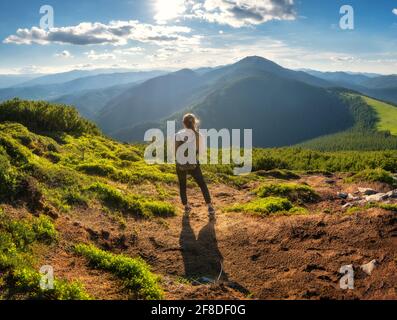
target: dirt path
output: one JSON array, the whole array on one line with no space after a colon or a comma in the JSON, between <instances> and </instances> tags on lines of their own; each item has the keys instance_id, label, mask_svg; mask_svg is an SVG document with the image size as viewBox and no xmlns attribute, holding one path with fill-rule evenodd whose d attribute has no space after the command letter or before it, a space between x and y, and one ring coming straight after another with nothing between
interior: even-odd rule
<instances>
[{"instance_id":1,"label":"dirt path","mask_svg":"<svg viewBox=\"0 0 397 320\"><path fill-rule=\"evenodd\" d=\"M248 190L237 190L225 185L214 185L210 187L218 211L215 219L209 219L201 194L195 187L187 192L194 210L190 216L179 215L171 218L148 220L127 219L126 229L120 228L111 217L92 208L59 219L58 226L62 231L63 243L59 252L47 257L63 277L80 279L86 284L87 290L99 298L126 298L116 279L97 271L90 270L84 261L68 251L71 242L92 240L99 246L117 253L143 257L152 267L153 271L161 275L167 299L354 299L397 299L397 242L396 213L376 209L364 210L349 216L341 212L339 200L331 199L332 195L341 188L338 184L331 186L324 185L324 177L311 177L307 180L322 193L324 201L309 208L310 214L303 216L256 217L242 213L229 213L221 210L235 202L247 202L251 196ZM355 290L344 291L339 288L339 268L353 263L356 271ZM380 264L371 276L364 274L358 267L374 259ZM332 213L326 214L324 208L329 208ZM180 207L176 196L174 202Z\"/></svg>"}]
</instances>

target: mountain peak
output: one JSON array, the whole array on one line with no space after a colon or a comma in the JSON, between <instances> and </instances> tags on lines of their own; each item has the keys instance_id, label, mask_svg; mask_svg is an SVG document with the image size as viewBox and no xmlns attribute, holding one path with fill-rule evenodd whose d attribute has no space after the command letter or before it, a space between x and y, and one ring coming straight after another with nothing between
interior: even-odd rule
<instances>
[{"instance_id":1,"label":"mountain peak","mask_svg":"<svg viewBox=\"0 0 397 320\"><path fill-rule=\"evenodd\" d=\"M270 63L275 64L274 62L263 57L259 56L248 56L237 62L238 63Z\"/></svg>"}]
</instances>

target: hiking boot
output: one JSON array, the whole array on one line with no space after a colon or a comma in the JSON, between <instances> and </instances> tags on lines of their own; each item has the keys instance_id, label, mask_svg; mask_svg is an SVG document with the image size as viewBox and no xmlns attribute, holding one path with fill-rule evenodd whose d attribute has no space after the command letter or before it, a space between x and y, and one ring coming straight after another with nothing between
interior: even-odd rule
<instances>
[{"instance_id":1,"label":"hiking boot","mask_svg":"<svg viewBox=\"0 0 397 320\"><path fill-rule=\"evenodd\" d=\"M184 213L185 215L189 215L191 213L192 209L193 208L189 205L186 205L184 209Z\"/></svg>"},{"instance_id":2,"label":"hiking boot","mask_svg":"<svg viewBox=\"0 0 397 320\"><path fill-rule=\"evenodd\" d=\"M208 212L210 216L214 216L216 212L215 209L212 204L209 204L208 207Z\"/></svg>"}]
</instances>

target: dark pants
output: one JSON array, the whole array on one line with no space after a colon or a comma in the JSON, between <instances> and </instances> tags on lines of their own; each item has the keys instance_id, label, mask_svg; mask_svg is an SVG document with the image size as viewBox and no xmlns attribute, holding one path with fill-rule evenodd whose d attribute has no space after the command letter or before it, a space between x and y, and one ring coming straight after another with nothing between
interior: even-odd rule
<instances>
[{"instance_id":1,"label":"dark pants","mask_svg":"<svg viewBox=\"0 0 397 320\"><path fill-rule=\"evenodd\" d=\"M179 182L181 200L183 205L187 205L188 202L187 197L187 174L190 174L194 179L199 186L201 190L205 200L206 204L210 204L211 202L211 197L206 183L203 176L201 169L202 168L198 165L194 170L188 171L177 170L177 174Z\"/></svg>"}]
</instances>

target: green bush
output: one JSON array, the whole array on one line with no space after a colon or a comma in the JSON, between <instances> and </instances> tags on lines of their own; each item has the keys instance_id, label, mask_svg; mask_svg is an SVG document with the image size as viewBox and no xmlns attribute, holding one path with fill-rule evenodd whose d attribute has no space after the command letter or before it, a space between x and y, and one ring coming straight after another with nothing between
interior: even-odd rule
<instances>
[{"instance_id":1,"label":"green bush","mask_svg":"<svg viewBox=\"0 0 397 320\"><path fill-rule=\"evenodd\" d=\"M0 199L4 199L9 198L14 195L16 190L17 176L11 165L7 155L4 150L0 145Z\"/></svg>"},{"instance_id":2,"label":"green bush","mask_svg":"<svg viewBox=\"0 0 397 320\"><path fill-rule=\"evenodd\" d=\"M129 161L134 162L142 160L142 158L137 151L133 150L135 151L122 151L117 154L120 160Z\"/></svg>"},{"instance_id":3,"label":"green bush","mask_svg":"<svg viewBox=\"0 0 397 320\"><path fill-rule=\"evenodd\" d=\"M175 215L176 212L174 207L167 203L158 201L155 201L138 196L134 195L125 195L120 191L114 188L104 184L100 183L96 183L92 185L86 190L95 192L99 197L106 205L115 209L120 210L126 213L140 215L145 217L149 217L153 215L158 216L168 216Z\"/></svg>"},{"instance_id":4,"label":"green bush","mask_svg":"<svg viewBox=\"0 0 397 320\"><path fill-rule=\"evenodd\" d=\"M11 284L16 292L26 293L30 299L62 300L90 300L91 298L85 291L83 286L78 281L70 282L54 279L54 289L42 289L40 286L41 274L31 268L25 267L19 268L19 267L12 271L8 279L9 283Z\"/></svg>"},{"instance_id":5,"label":"green bush","mask_svg":"<svg viewBox=\"0 0 397 320\"><path fill-rule=\"evenodd\" d=\"M375 169L380 168L392 172L397 172L397 150L371 151L353 151L323 152L303 149L301 148L279 148L277 149L254 149L253 154L253 165L254 171L263 170L270 170L261 168L260 163L268 158L277 160L275 166L278 169L284 169L296 171L315 171L340 172L358 172L367 169ZM279 160L281 165L276 165Z\"/></svg>"},{"instance_id":6,"label":"green bush","mask_svg":"<svg viewBox=\"0 0 397 320\"><path fill-rule=\"evenodd\" d=\"M171 204L160 201L148 201L143 203L143 205L145 209L149 211L156 216L164 217L173 216L176 214L175 208L171 205Z\"/></svg>"},{"instance_id":7,"label":"green bush","mask_svg":"<svg viewBox=\"0 0 397 320\"><path fill-rule=\"evenodd\" d=\"M237 204L227 209L228 211L243 212L248 212L255 213L261 215L265 215L281 213L301 213L305 210L300 208L295 207L288 199L277 197L266 197L268 198L257 199L245 204Z\"/></svg>"},{"instance_id":8,"label":"green bush","mask_svg":"<svg viewBox=\"0 0 397 320\"><path fill-rule=\"evenodd\" d=\"M149 266L140 258L134 259L124 255L116 255L99 249L92 245L79 244L75 246L75 252L87 258L94 268L102 269L110 272L114 274L122 280L126 288L134 293L138 299L155 300L163 299L163 294L158 284L158 278L150 272Z\"/></svg>"},{"instance_id":9,"label":"green bush","mask_svg":"<svg viewBox=\"0 0 397 320\"><path fill-rule=\"evenodd\" d=\"M96 183L92 185L86 190L95 192L99 197L106 205L114 208L120 210L130 213L140 215L144 215L144 209L140 201L124 194L118 190L114 188L104 184L100 183Z\"/></svg>"},{"instance_id":10,"label":"green bush","mask_svg":"<svg viewBox=\"0 0 397 320\"><path fill-rule=\"evenodd\" d=\"M90 175L96 175L105 177L109 177L110 175L115 174L116 170L113 166L109 165L101 164L96 164L92 163L94 164L86 164L78 165L76 169Z\"/></svg>"},{"instance_id":11,"label":"green bush","mask_svg":"<svg viewBox=\"0 0 397 320\"><path fill-rule=\"evenodd\" d=\"M258 196L263 198L271 196L276 196L288 198L290 201L309 202L314 202L319 199L319 195L309 186L300 184L288 183L281 184L267 184L263 185L256 190L256 193Z\"/></svg>"},{"instance_id":12,"label":"green bush","mask_svg":"<svg viewBox=\"0 0 397 320\"><path fill-rule=\"evenodd\" d=\"M54 225L52 221L49 217L42 215L41 214L38 218L34 219L32 226L32 229L35 234L35 239L39 241L47 242L51 243L57 239L57 232Z\"/></svg>"},{"instance_id":13,"label":"green bush","mask_svg":"<svg viewBox=\"0 0 397 320\"><path fill-rule=\"evenodd\" d=\"M62 132L74 135L89 134L100 134L100 130L92 123L87 120L83 119L75 108L63 105L50 103L42 101L29 101L16 99L7 101L0 104L0 122L17 122L22 124L34 132Z\"/></svg>"},{"instance_id":14,"label":"green bush","mask_svg":"<svg viewBox=\"0 0 397 320\"><path fill-rule=\"evenodd\" d=\"M30 220L11 220L3 217L1 223L0 221L0 226L9 233L17 247L17 248L24 249L28 248L32 243L36 241L40 241L50 243L56 240L57 236L57 232L53 223L49 217L43 215L37 218L35 217Z\"/></svg>"},{"instance_id":15,"label":"green bush","mask_svg":"<svg viewBox=\"0 0 397 320\"><path fill-rule=\"evenodd\" d=\"M0 293L8 293L8 296L14 296L18 298L37 299L74 300L90 298L79 283L54 279L54 289L45 290L40 287L41 274L35 270L34 263L35 260L31 252L31 246L35 241L50 242L56 239L57 234L51 221L48 217L40 216L39 218L14 220L5 215L0 208Z\"/></svg>"},{"instance_id":16,"label":"green bush","mask_svg":"<svg viewBox=\"0 0 397 320\"><path fill-rule=\"evenodd\" d=\"M351 177L346 179L347 182L378 182L385 183L391 185L397 184L396 183L396 181L393 176L389 172L379 168L377 169L370 169L364 170L356 174Z\"/></svg>"}]
</instances>

